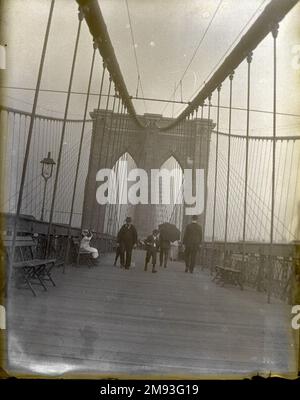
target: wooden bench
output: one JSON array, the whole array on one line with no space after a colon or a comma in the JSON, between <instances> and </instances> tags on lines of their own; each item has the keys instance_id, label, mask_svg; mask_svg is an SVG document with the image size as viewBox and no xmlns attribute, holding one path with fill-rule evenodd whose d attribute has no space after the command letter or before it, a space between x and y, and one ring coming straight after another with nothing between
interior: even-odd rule
<instances>
[{"instance_id":1,"label":"wooden bench","mask_svg":"<svg viewBox=\"0 0 300 400\"><path fill-rule=\"evenodd\" d=\"M243 255L239 254L232 254L225 260L223 265L215 265L215 275L212 280L217 283L221 283L223 288L226 284L232 284L238 286L243 290L242 269L243 271Z\"/></svg>"},{"instance_id":2,"label":"wooden bench","mask_svg":"<svg viewBox=\"0 0 300 400\"><path fill-rule=\"evenodd\" d=\"M3 243L6 250L6 257L11 271L20 274L26 288L27 286L32 292L35 297L37 295L33 287L34 284L41 285L46 292L47 289L44 281L50 281L54 287L55 283L51 275L51 271L55 264L56 258L48 259L36 258L36 244L31 236L20 236L16 238L14 260L11 259L12 237L4 237Z\"/></svg>"},{"instance_id":3,"label":"wooden bench","mask_svg":"<svg viewBox=\"0 0 300 400\"><path fill-rule=\"evenodd\" d=\"M92 257L92 253L88 251L81 248L80 247L81 239L78 237L73 237L72 240L74 247L75 245L76 257L76 265L78 266L80 263L80 259L84 259L85 262L84 263L88 265L89 268L96 265L96 260Z\"/></svg>"}]
</instances>

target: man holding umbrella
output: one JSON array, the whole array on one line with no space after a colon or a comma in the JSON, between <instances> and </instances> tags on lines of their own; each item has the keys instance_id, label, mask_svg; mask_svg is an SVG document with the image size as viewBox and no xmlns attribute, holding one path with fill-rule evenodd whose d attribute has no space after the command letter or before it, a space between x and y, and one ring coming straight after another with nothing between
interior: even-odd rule
<instances>
[{"instance_id":1,"label":"man holding umbrella","mask_svg":"<svg viewBox=\"0 0 300 400\"><path fill-rule=\"evenodd\" d=\"M197 253L199 249L199 245L201 244L202 240L202 230L201 226L197 224L198 218L195 214L192 218L192 222L186 226L183 239L183 243L185 247L185 259L186 267L185 272L193 273L195 265Z\"/></svg>"}]
</instances>

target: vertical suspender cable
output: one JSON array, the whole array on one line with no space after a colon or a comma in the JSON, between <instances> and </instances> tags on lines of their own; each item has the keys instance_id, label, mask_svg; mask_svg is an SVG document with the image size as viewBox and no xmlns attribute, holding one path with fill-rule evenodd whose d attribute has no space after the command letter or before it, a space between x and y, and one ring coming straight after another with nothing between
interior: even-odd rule
<instances>
[{"instance_id":1,"label":"vertical suspender cable","mask_svg":"<svg viewBox=\"0 0 300 400\"><path fill-rule=\"evenodd\" d=\"M293 139L292 147L290 166L289 171L290 171L287 188L287 195L288 197L291 189L290 187L292 171L294 170L293 166L294 152L295 145L295 141ZM287 219L288 200L286 196L285 203L285 207L283 219L283 222L286 223ZM295 181L295 192L294 197L291 198L295 200L295 199L297 188L298 176L297 175L297 179ZM293 213L294 207L291 208L289 207L292 214L293 216L294 214ZM297 170L296 168L297 174L298 174L299 170L299 164ZM288 228L290 224L289 222L288 226Z\"/></svg>"},{"instance_id":2,"label":"vertical suspender cable","mask_svg":"<svg viewBox=\"0 0 300 400\"><path fill-rule=\"evenodd\" d=\"M111 75L109 78L109 85L107 99L106 103L105 114L103 124L101 140L99 151L98 164L99 165L102 156L103 150L104 139L106 124L107 120L107 116L109 105L111 89L112 81ZM100 208L98 205L98 213L96 213L95 221L97 225L97 232L99 232L100 220L101 215L99 215L100 213ZM103 220L103 224L102 229L104 226L104 222ZM104 219L105 217L105 213L103 217ZM92 219L92 215L91 213L91 217Z\"/></svg>"},{"instance_id":3,"label":"vertical suspender cable","mask_svg":"<svg viewBox=\"0 0 300 400\"><path fill-rule=\"evenodd\" d=\"M103 88L104 78L106 70L106 65L103 61L103 66L101 80L99 92L98 103L97 107L97 111L99 111L101 105L101 101Z\"/></svg>"},{"instance_id":4,"label":"vertical suspender cable","mask_svg":"<svg viewBox=\"0 0 300 400\"><path fill-rule=\"evenodd\" d=\"M218 160L219 140L219 127L220 107L220 97L221 85L219 85L217 89L218 94L217 103L217 112L216 141L215 172L214 192L213 207L213 212L212 243L214 247L215 233L215 226L216 212L217 192L217 187L218 167Z\"/></svg>"},{"instance_id":5,"label":"vertical suspender cable","mask_svg":"<svg viewBox=\"0 0 300 400\"><path fill-rule=\"evenodd\" d=\"M232 113L232 86L234 74L234 72L232 72L229 76L230 85L229 96L229 110L228 131L228 144L227 165L226 190L226 200L225 221L225 226L224 247L224 256L226 257L227 250L228 230L228 216L229 204L230 182L230 173L231 151L231 135Z\"/></svg>"},{"instance_id":6,"label":"vertical suspender cable","mask_svg":"<svg viewBox=\"0 0 300 400\"><path fill-rule=\"evenodd\" d=\"M250 116L250 100L251 78L251 65L253 53L251 51L247 57L248 70L247 77L247 109L246 114L247 112L246 131L246 143L245 166L245 171L244 194L244 199L243 222L243 234L242 238L243 242L243 269L245 264L245 255L246 251L245 247L246 235L247 213L247 209L248 187L248 166L249 150Z\"/></svg>"},{"instance_id":7,"label":"vertical suspender cable","mask_svg":"<svg viewBox=\"0 0 300 400\"><path fill-rule=\"evenodd\" d=\"M210 128L210 121L211 103L211 99L212 95L210 94L208 97L208 102L207 131L207 136L206 140L207 144L206 153L206 161L205 182L205 192L204 213L204 222L203 237L204 242L205 240L205 235L207 232L207 203L208 195L207 191L208 175L209 159L210 139L210 132L209 134Z\"/></svg>"},{"instance_id":8,"label":"vertical suspender cable","mask_svg":"<svg viewBox=\"0 0 300 400\"><path fill-rule=\"evenodd\" d=\"M98 102L97 107L97 111L96 118L95 127L93 127L94 132L98 130L98 122L100 119L99 113L98 113L100 109L102 96L104 80L105 76L106 69L106 65L103 61L103 65L101 79L99 91ZM92 135L91 146L92 149L94 146L94 141L96 137L96 133ZM92 214L91 212L90 217L89 226L91 226L92 218Z\"/></svg>"},{"instance_id":9,"label":"vertical suspender cable","mask_svg":"<svg viewBox=\"0 0 300 400\"><path fill-rule=\"evenodd\" d=\"M119 119L118 128L118 132L117 145L116 145L118 156L119 154L121 149L121 145L122 131L121 133L124 118L125 108L122 100L120 100L121 102L121 109Z\"/></svg>"},{"instance_id":10,"label":"vertical suspender cable","mask_svg":"<svg viewBox=\"0 0 300 400\"><path fill-rule=\"evenodd\" d=\"M106 155L105 163L105 167L112 166L110 165L112 161L112 156L109 157L110 149L112 146L111 152L112 154L114 150L115 138L116 131L115 133L114 131L112 145L111 147L110 144L111 139L108 144L108 147ZM109 130L110 134L110 139L112 135L114 117L115 107L116 100L118 96L116 88L115 89L115 93L113 103L111 119ZM112 204L108 204L108 221L107 230L109 234L109 232L111 228L111 222L110 217L111 219ZM113 188L114 191L117 188Z\"/></svg>"},{"instance_id":11,"label":"vertical suspender cable","mask_svg":"<svg viewBox=\"0 0 300 400\"><path fill-rule=\"evenodd\" d=\"M119 157L116 161L116 175L118 180L117 183L118 190L117 193L117 198L115 210L115 215L114 219L113 232L117 233L116 232L118 228L119 214L119 201L120 197L119 186L119 172L120 174L119 167ZM118 132L116 147L116 152L118 156L119 154L119 149L121 136L120 132L121 128L122 117L124 108L123 109L123 104L121 98L119 100L118 111L121 103L121 110L117 112L119 113L118 122L117 132Z\"/></svg>"},{"instance_id":12,"label":"vertical suspender cable","mask_svg":"<svg viewBox=\"0 0 300 400\"><path fill-rule=\"evenodd\" d=\"M112 163L117 160L114 160L113 155L117 154L118 153L117 149L118 145L119 133L119 120L120 110L121 100L119 96L118 97L118 101L117 114L115 126L113 139L113 143L112 148L113 146L113 151L111 154L110 163L112 166ZM110 218L111 218L113 222L111 226L111 234L114 235L115 229L116 212L117 204L111 206L111 213ZM114 171L117 177L118 175L118 163L115 163L113 167L114 167ZM116 203L117 203L118 193L117 187L116 190Z\"/></svg>"},{"instance_id":13,"label":"vertical suspender cable","mask_svg":"<svg viewBox=\"0 0 300 400\"><path fill-rule=\"evenodd\" d=\"M196 174L195 169L196 154L197 142L197 125L198 111L198 107L197 107L195 112L194 127L194 149L193 160L193 164L194 174ZM199 140L200 142L200 138L199 136Z\"/></svg>"}]
</instances>

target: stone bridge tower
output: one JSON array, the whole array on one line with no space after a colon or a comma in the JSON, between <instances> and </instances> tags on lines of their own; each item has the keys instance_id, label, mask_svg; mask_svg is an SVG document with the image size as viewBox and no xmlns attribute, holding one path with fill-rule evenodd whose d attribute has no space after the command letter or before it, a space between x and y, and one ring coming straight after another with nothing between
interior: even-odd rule
<instances>
[{"instance_id":1,"label":"stone bridge tower","mask_svg":"<svg viewBox=\"0 0 300 400\"><path fill-rule=\"evenodd\" d=\"M82 226L102 232L104 227L105 206L99 205L96 200L96 191L99 184L96 180L96 174L100 168L112 168L118 160L124 153L128 152L134 160L138 168L142 168L147 172L149 178L151 169L158 169L172 156L177 160L183 170L189 168L204 169L206 178L207 174L211 132L214 127L212 120L202 119L185 120L180 130L176 127L168 130L160 129L170 124L173 120L157 114L145 114L139 118L146 128L141 128L134 122L130 116L125 117L126 121L122 125L121 132L119 122L124 116L110 113L105 115L105 111L101 110L92 112L93 126L89 165L85 188ZM152 231L155 211L155 205L137 204L134 210L134 223L138 230L139 236L143 237ZM204 224L204 217L202 213L199 223Z\"/></svg>"}]
</instances>

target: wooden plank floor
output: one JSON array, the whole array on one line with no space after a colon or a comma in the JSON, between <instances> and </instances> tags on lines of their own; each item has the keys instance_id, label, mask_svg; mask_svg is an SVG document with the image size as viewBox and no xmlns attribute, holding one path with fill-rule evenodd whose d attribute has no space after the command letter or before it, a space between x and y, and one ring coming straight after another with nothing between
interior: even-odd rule
<instances>
[{"instance_id":1,"label":"wooden plank floor","mask_svg":"<svg viewBox=\"0 0 300 400\"><path fill-rule=\"evenodd\" d=\"M185 274L183 263L171 262L167 269L160 268L157 274L143 271L143 252L135 251L135 266L127 271L112 266L113 255L104 256L99 266L93 268L68 266L64 275L61 269L55 270L54 275L57 287L49 287L47 292L38 289L38 297L34 298L28 290L13 290L8 306L8 369L13 372L45 374L82 373L117 375L193 376L197 377L211 375L231 376L250 375L260 373L291 373L296 371L294 356L296 347L289 327L290 307L280 303L267 304L266 296L247 289L242 291L238 288L230 286L223 288L213 283L208 272L197 270L192 274Z\"/></svg>"}]
</instances>

